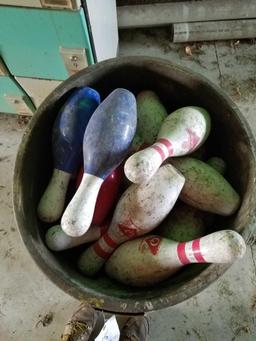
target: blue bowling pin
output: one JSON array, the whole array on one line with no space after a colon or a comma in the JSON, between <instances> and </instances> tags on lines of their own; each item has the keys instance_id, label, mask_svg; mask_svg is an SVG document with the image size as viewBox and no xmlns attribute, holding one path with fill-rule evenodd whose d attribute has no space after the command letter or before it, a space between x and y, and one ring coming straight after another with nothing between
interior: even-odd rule
<instances>
[{"instance_id":1,"label":"blue bowling pin","mask_svg":"<svg viewBox=\"0 0 256 341\"><path fill-rule=\"evenodd\" d=\"M50 181L38 205L38 215L41 220L45 222L53 222L59 219L63 211L67 189L71 176L76 172L82 161L83 157L82 152L84 131L93 113L100 102L100 97L97 91L88 87L83 87L74 91L61 108L54 123L52 135L52 146L54 165L53 173Z\"/></svg>"},{"instance_id":2,"label":"blue bowling pin","mask_svg":"<svg viewBox=\"0 0 256 341\"><path fill-rule=\"evenodd\" d=\"M82 180L78 189L65 211L62 217L61 226L64 232L69 236L76 237L83 235L89 229L92 219L96 201L99 190L104 180L124 159L128 152L136 130L137 118L136 100L133 94L128 90L119 88L113 91L98 107L95 111L90 120L85 131L83 143L84 165L84 172Z\"/></svg>"}]
</instances>

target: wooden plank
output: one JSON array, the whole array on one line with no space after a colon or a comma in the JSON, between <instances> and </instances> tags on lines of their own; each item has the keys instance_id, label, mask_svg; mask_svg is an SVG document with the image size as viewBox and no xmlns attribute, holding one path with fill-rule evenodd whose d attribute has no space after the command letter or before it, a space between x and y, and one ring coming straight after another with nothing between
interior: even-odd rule
<instances>
[{"instance_id":1,"label":"wooden plank","mask_svg":"<svg viewBox=\"0 0 256 341\"><path fill-rule=\"evenodd\" d=\"M216 40L237 39L252 38L256 37L256 19L247 19L245 20L235 20L215 21L207 22L185 23L177 23L173 24L173 42L186 42L207 41Z\"/></svg>"},{"instance_id":2,"label":"wooden plank","mask_svg":"<svg viewBox=\"0 0 256 341\"><path fill-rule=\"evenodd\" d=\"M174 23L185 22L210 21L211 20L223 20L243 18L256 18L256 8L254 0L235 0L237 1L229 0L199 0L197 1L186 1L171 3L148 4L144 5L122 6L118 7L117 11L119 28L144 27L166 25Z\"/></svg>"}]
</instances>

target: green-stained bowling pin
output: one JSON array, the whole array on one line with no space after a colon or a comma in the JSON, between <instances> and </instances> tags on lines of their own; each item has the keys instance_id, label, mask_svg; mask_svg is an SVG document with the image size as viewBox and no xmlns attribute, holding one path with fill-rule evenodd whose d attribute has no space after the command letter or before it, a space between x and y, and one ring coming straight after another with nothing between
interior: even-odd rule
<instances>
[{"instance_id":1,"label":"green-stained bowling pin","mask_svg":"<svg viewBox=\"0 0 256 341\"><path fill-rule=\"evenodd\" d=\"M206 161L208 165L210 165L212 167L221 174L224 175L226 171L226 163L222 158L218 157L211 157Z\"/></svg>"},{"instance_id":2,"label":"green-stained bowling pin","mask_svg":"<svg viewBox=\"0 0 256 341\"><path fill-rule=\"evenodd\" d=\"M144 143L144 142L141 136L136 132L135 136L134 137L132 142L131 151L134 152L138 151L140 148Z\"/></svg>"},{"instance_id":3,"label":"green-stained bowling pin","mask_svg":"<svg viewBox=\"0 0 256 341\"><path fill-rule=\"evenodd\" d=\"M146 90L139 93L136 99L137 101L137 112L138 116L137 129L138 134L142 139L144 143L149 144L153 144L155 141L162 124L164 120L168 114L165 108L161 102L158 96L154 91Z\"/></svg>"},{"instance_id":4,"label":"green-stained bowling pin","mask_svg":"<svg viewBox=\"0 0 256 341\"><path fill-rule=\"evenodd\" d=\"M166 219L164 220L156 231L156 233L166 238L171 239L175 241L184 242L204 236L207 232L207 230L212 224L214 220L214 214L209 213L202 211L197 208L190 206L180 202L174 208L170 213ZM218 157L212 157L207 160L207 164L209 165L222 175L224 175L226 168L226 164L224 160Z\"/></svg>"},{"instance_id":5,"label":"green-stained bowling pin","mask_svg":"<svg viewBox=\"0 0 256 341\"><path fill-rule=\"evenodd\" d=\"M240 203L240 198L238 194L220 173L203 161L188 157L181 158L172 158L170 162L183 174L186 180L180 196L181 200L186 203L201 210L225 216L233 214L238 208Z\"/></svg>"},{"instance_id":6,"label":"green-stained bowling pin","mask_svg":"<svg viewBox=\"0 0 256 341\"><path fill-rule=\"evenodd\" d=\"M183 203L177 204L168 216L162 223L157 230L156 233L163 237L176 241L183 242L198 238L206 234L207 227L204 218L205 213L195 208L190 206Z\"/></svg>"},{"instance_id":7,"label":"green-stained bowling pin","mask_svg":"<svg viewBox=\"0 0 256 341\"><path fill-rule=\"evenodd\" d=\"M180 202L181 203L176 204L174 208L167 217L157 230L158 234L169 239L176 240L174 241L184 242L204 236L206 234L207 230L212 224L214 220L214 214L204 212L193 207ZM221 174L223 175L226 169L226 164L224 160L218 157L212 157L208 159L207 163Z\"/></svg>"}]
</instances>

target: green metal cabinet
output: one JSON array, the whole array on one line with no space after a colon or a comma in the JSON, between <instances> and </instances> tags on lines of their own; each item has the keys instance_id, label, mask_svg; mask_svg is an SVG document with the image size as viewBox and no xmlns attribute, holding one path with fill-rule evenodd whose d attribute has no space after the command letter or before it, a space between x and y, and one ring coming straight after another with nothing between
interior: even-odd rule
<instances>
[{"instance_id":1,"label":"green metal cabinet","mask_svg":"<svg viewBox=\"0 0 256 341\"><path fill-rule=\"evenodd\" d=\"M116 8L116 0L111 0L0 0L0 112L15 113L32 113L33 106L38 107L47 95L59 84L69 76L95 62L114 57L117 53L118 43L118 34ZM28 110L22 100L29 103ZM5 69L1 73L1 67ZM20 97L15 99L15 95Z\"/></svg>"},{"instance_id":2,"label":"green metal cabinet","mask_svg":"<svg viewBox=\"0 0 256 341\"><path fill-rule=\"evenodd\" d=\"M70 75L65 65L65 55L63 59L63 52L70 49L72 55L72 49L81 50L85 49L86 53L87 65L94 62L85 16L83 10L71 11L31 8L14 7L0 6L0 54L7 66L11 74L17 76L61 80L65 79Z\"/></svg>"}]
</instances>

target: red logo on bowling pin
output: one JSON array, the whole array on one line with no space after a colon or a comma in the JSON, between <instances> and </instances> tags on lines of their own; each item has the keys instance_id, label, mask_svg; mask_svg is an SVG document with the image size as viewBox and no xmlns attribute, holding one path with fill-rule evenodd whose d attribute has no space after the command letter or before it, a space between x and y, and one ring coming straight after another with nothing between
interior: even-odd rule
<instances>
[{"instance_id":1,"label":"red logo on bowling pin","mask_svg":"<svg viewBox=\"0 0 256 341\"><path fill-rule=\"evenodd\" d=\"M137 232L138 228L134 225L131 219L130 218L127 222L118 224L118 227L121 232L122 233L126 236L130 238L133 238L137 236Z\"/></svg>"},{"instance_id":2,"label":"red logo on bowling pin","mask_svg":"<svg viewBox=\"0 0 256 341\"><path fill-rule=\"evenodd\" d=\"M155 256L158 253L160 245L162 238L158 237L151 237L143 239L139 248L141 252L144 252L149 249L151 253Z\"/></svg>"},{"instance_id":3,"label":"red logo on bowling pin","mask_svg":"<svg viewBox=\"0 0 256 341\"><path fill-rule=\"evenodd\" d=\"M195 132L192 131L192 129L188 128L186 130L188 134L188 140L184 142L183 141L182 147L185 149L194 149L197 145L200 139L195 133Z\"/></svg>"}]
</instances>

